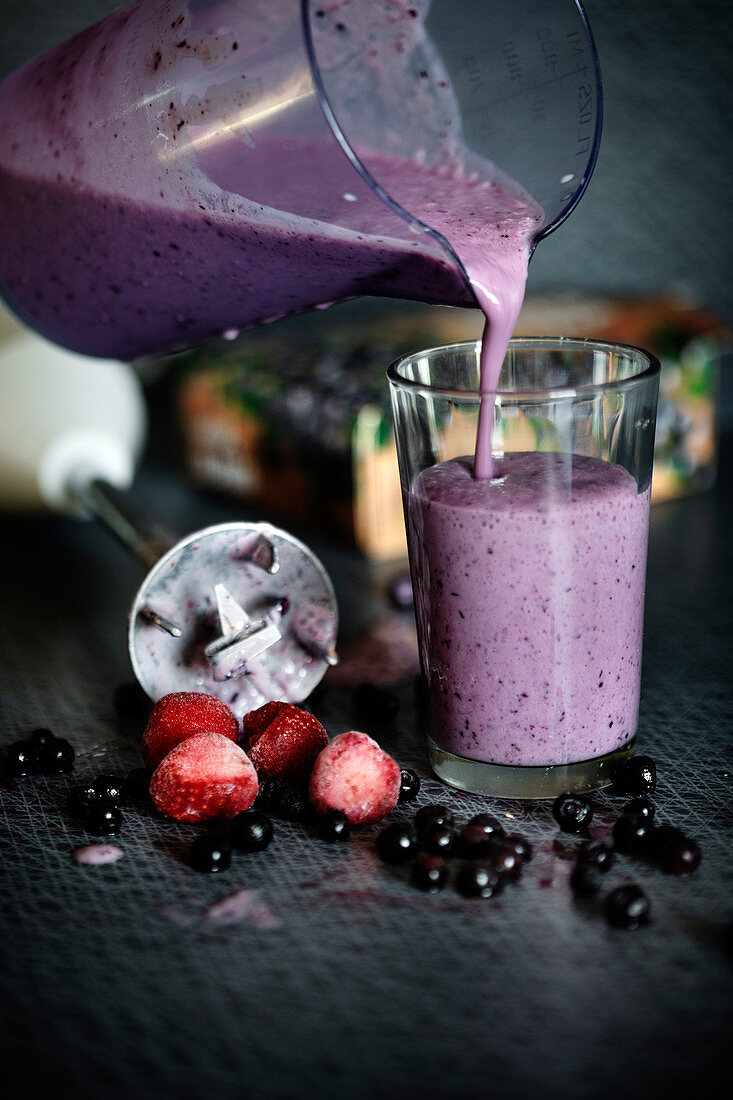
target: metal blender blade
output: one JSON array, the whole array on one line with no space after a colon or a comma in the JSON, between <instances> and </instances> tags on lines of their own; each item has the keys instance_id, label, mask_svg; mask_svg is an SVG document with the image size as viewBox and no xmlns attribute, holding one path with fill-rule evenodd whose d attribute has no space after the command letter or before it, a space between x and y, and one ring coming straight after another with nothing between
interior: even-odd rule
<instances>
[{"instance_id":1,"label":"metal blender blade","mask_svg":"<svg viewBox=\"0 0 733 1100\"><path fill-rule=\"evenodd\" d=\"M232 523L213 526L189 535L164 554L145 578L134 600L130 616L128 637L130 660L140 684L152 700L174 691L204 691L220 697L239 717L273 698L299 703L311 693L335 658L337 607L333 587L321 563L305 545L286 532L264 523Z\"/></svg>"},{"instance_id":2,"label":"metal blender blade","mask_svg":"<svg viewBox=\"0 0 733 1100\"><path fill-rule=\"evenodd\" d=\"M75 486L76 497L126 544L146 566L153 565L134 598L129 618L128 647L133 670L144 691L154 700L175 691L199 691L213 694L227 703L238 717L273 699L300 703L313 691L330 665L336 664L337 604L331 581L319 560L300 540L268 523L239 522L216 525L197 531L175 543L166 532L151 532L129 507L123 495L103 481L95 480Z\"/></svg>"}]
</instances>

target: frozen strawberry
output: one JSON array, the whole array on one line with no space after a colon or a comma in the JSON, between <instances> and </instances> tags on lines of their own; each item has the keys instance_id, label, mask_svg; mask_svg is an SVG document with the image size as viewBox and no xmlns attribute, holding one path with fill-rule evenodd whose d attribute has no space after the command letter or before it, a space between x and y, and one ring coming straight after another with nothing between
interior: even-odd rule
<instances>
[{"instance_id":1,"label":"frozen strawberry","mask_svg":"<svg viewBox=\"0 0 733 1100\"><path fill-rule=\"evenodd\" d=\"M292 705L282 701L275 700L267 703L244 715L242 722L242 744L247 748L261 735L282 709Z\"/></svg>"},{"instance_id":2,"label":"frozen strawberry","mask_svg":"<svg viewBox=\"0 0 733 1100\"><path fill-rule=\"evenodd\" d=\"M351 731L337 736L320 752L312 772L309 790L310 798L319 814L334 810L341 810L352 824L366 824L379 821L397 806L401 782L400 768L396 761L381 749L379 745L364 732Z\"/></svg>"},{"instance_id":3,"label":"frozen strawberry","mask_svg":"<svg viewBox=\"0 0 733 1100\"><path fill-rule=\"evenodd\" d=\"M174 747L159 764L152 776L150 787L151 798L160 812L179 821L198 822L214 818L232 818L251 807L259 790L255 767L242 749L229 738L218 733L195 733Z\"/></svg>"},{"instance_id":4,"label":"frozen strawberry","mask_svg":"<svg viewBox=\"0 0 733 1100\"><path fill-rule=\"evenodd\" d=\"M245 729L261 729L250 737L248 753L261 777L284 779L296 782L307 782L318 754L328 744L328 736L323 726L312 714L291 704L270 702L244 718Z\"/></svg>"},{"instance_id":5,"label":"frozen strawberry","mask_svg":"<svg viewBox=\"0 0 733 1100\"><path fill-rule=\"evenodd\" d=\"M237 719L227 705L218 698L204 693L178 692L167 694L158 700L152 710L143 736L142 755L146 768L155 768L166 755L179 743L196 733L209 732L221 734L234 742L238 741L239 729Z\"/></svg>"}]
</instances>

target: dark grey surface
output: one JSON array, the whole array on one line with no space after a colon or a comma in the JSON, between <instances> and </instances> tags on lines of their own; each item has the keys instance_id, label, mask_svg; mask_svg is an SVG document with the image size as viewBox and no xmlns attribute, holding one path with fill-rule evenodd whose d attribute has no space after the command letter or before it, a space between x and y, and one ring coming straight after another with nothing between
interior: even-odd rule
<instances>
[{"instance_id":1,"label":"dark grey surface","mask_svg":"<svg viewBox=\"0 0 733 1100\"><path fill-rule=\"evenodd\" d=\"M620 859L609 886L632 876L647 890L653 907L650 927L631 933L612 931L592 908L573 904L549 806L487 803L496 813L512 815L537 848L523 881L495 903L469 903L452 892L425 898L375 862L371 828L337 851L284 823L269 854L237 859L227 875L207 877L188 869L184 851L195 830L131 811L119 842L125 857L112 867L78 868L70 853L89 839L66 812L67 778L17 781L0 787L0 1065L9 1096L160 1098L164 1100L416 1097L640 1098L700 1094L729 1059L733 899L730 623L731 578L730 438L715 492L655 508L652 525L640 747L659 761L658 814L696 835L705 854L698 874L679 881L627 858ZM586 197L566 224L537 250L530 276L530 288L659 291L682 284L706 304L731 314L728 230L730 4L587 2L600 51L606 92L606 123L599 167ZM79 749L75 778L137 765L142 722L120 722L111 702L114 686L131 678L124 641L127 609L143 573L104 531L55 519L12 521L4 517L0 534L0 740L5 743L37 726L49 725ZM3 73L117 5L101 0L56 4L0 0ZM241 516L237 509L186 493L168 460L169 437L158 425L135 494L181 535L202 524ZM374 619L379 609L352 557L309 539L333 576L349 627ZM388 748L428 779L420 716L408 686L395 727L372 730ZM250 920L219 928L205 917L207 905L241 888L252 888L282 923L268 930ZM332 734L353 724L346 695L333 692L320 713ZM420 801L447 799L466 816L486 801L450 794L429 779ZM605 834L622 801L600 794L594 832Z\"/></svg>"},{"instance_id":2,"label":"dark grey surface","mask_svg":"<svg viewBox=\"0 0 733 1100\"><path fill-rule=\"evenodd\" d=\"M730 57L733 49L733 8L728 0L586 0L585 6L599 52L604 89L605 117L599 161L587 192L567 222L539 246L530 266L530 290L681 294L732 321L730 186L732 157ZM52 4L45 0L0 0L0 78L43 49L53 46L118 7L116 0L73 0Z\"/></svg>"},{"instance_id":3,"label":"dark grey surface","mask_svg":"<svg viewBox=\"0 0 733 1100\"><path fill-rule=\"evenodd\" d=\"M637 880L652 899L652 924L635 932L612 931L594 906L574 903L568 886L569 864L548 803L520 804L452 794L429 777L420 716L410 684L401 689L402 710L393 727L365 727L426 780L419 804L440 798L464 816L488 807L530 838L536 853L521 882L494 902L468 902L452 891L424 897L374 858L374 827L361 830L344 849L326 845L289 822L280 824L273 847L262 856L240 856L223 876L200 876L186 865L186 847L197 830L134 809L117 841L125 856L111 867L79 867L71 852L90 840L65 809L69 777L7 781L0 790L0 991L3 1074L21 1070L10 1096L142 1098L343 1098L562 1097L569 1100L701 1093L726 1061L731 1021L732 882L730 608L731 584L730 439L715 492L653 509L640 750L654 755L659 766L658 817L684 828L701 842L705 858L696 875L678 880L629 857L620 857L607 885ZM55 519L14 521L4 518L2 536L0 675L3 743L38 726L50 726L80 750L73 779L136 766L143 721L120 720L111 702L114 687L129 680L124 617L142 572L101 528ZM135 493L139 503L155 504L155 516L180 532L238 515L238 509L188 493L176 477L168 429L156 412L152 442ZM317 542L352 627L377 615L381 604L363 585L358 561ZM242 888L256 889L260 910L229 926L212 923L206 907ZM318 710L331 735L354 725L347 694L331 690ZM592 833L605 836L624 799L599 794Z\"/></svg>"}]
</instances>

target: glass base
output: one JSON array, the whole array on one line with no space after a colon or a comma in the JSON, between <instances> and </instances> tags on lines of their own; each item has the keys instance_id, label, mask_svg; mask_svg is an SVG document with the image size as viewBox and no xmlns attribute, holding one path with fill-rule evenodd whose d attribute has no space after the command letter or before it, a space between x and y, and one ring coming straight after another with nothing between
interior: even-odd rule
<instances>
[{"instance_id":1,"label":"glass base","mask_svg":"<svg viewBox=\"0 0 733 1100\"><path fill-rule=\"evenodd\" d=\"M636 747L635 737L620 748L603 756L573 763L542 766L520 766L495 764L461 757L444 750L428 738L430 761L435 774L448 785L467 792L498 797L521 799L553 799L563 793L577 793L599 789L611 785L611 771L614 764L633 755Z\"/></svg>"}]
</instances>

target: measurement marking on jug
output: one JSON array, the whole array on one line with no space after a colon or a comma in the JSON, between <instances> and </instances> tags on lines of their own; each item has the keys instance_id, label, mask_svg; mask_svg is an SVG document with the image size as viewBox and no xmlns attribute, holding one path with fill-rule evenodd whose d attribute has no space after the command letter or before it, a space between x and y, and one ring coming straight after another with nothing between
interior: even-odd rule
<instances>
[{"instance_id":1,"label":"measurement marking on jug","mask_svg":"<svg viewBox=\"0 0 733 1100\"><path fill-rule=\"evenodd\" d=\"M506 95L492 100L487 104L475 105L465 109L464 114L468 116L478 113L486 114L487 109L510 102L521 96L534 95L541 93L542 91L571 78L575 78L588 72L589 66L585 65L549 78L532 85L525 85Z\"/></svg>"}]
</instances>

